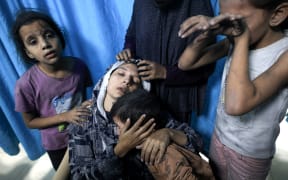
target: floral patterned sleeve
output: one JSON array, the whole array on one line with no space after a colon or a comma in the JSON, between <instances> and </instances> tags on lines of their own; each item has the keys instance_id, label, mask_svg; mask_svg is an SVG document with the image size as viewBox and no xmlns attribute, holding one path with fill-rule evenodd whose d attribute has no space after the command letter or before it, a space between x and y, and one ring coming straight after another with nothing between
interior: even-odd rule
<instances>
[{"instance_id":1,"label":"floral patterned sleeve","mask_svg":"<svg viewBox=\"0 0 288 180\"><path fill-rule=\"evenodd\" d=\"M194 152L201 152L203 147L203 141L199 134L191 127L186 123L182 123L176 120L171 117L170 116L166 125L166 128L169 128L182 131L187 137L187 143L184 147Z\"/></svg>"}]
</instances>

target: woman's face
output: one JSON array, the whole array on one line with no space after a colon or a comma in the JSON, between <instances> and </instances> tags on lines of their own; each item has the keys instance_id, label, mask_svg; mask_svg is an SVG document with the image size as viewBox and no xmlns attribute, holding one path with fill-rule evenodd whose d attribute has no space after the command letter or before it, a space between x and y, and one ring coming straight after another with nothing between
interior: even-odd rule
<instances>
[{"instance_id":1,"label":"woman's face","mask_svg":"<svg viewBox=\"0 0 288 180\"><path fill-rule=\"evenodd\" d=\"M141 85L141 81L139 76L138 73L137 67L135 64L131 64L129 63L127 64L123 64L120 66L111 74L107 87L106 95L115 100L123 95L128 92L131 92L135 90Z\"/></svg>"}]
</instances>

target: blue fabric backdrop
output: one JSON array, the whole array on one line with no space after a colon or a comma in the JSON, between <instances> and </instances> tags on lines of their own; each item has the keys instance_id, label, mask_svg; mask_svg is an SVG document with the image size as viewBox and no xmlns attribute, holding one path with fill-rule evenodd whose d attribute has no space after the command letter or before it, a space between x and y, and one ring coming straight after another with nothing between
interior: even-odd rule
<instances>
[{"instance_id":1,"label":"blue fabric backdrop","mask_svg":"<svg viewBox=\"0 0 288 180\"><path fill-rule=\"evenodd\" d=\"M38 130L27 129L20 115L14 111L14 86L16 81L28 68L17 55L9 33L11 25L14 20L17 11L23 8L29 8L43 11L51 15L64 31L67 43L65 54L75 56L83 59L90 69L94 83L97 81L111 63L115 61L115 54L121 50L123 44L125 32L129 22L132 10L133 0L11 0L1 1L0 10L0 20L1 24L0 29L0 91L1 95L0 102L0 146L6 152L11 155L16 155L19 151L19 143L21 143L26 151L29 158L32 160L39 158L44 152L40 140L40 135ZM214 88L216 80L210 80L208 99L204 115L192 125L199 129L200 132L205 134L209 140L213 127L215 111L210 109L215 107L213 105L218 98L217 92L217 88ZM217 0L211 0L217 14L218 8ZM217 79L223 65L219 65L220 71L215 71Z\"/></svg>"}]
</instances>

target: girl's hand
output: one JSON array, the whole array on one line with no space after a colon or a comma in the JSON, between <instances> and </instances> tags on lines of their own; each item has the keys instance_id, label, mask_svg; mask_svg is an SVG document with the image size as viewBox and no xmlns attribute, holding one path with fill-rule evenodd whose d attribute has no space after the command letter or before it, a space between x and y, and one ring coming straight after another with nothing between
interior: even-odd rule
<instances>
[{"instance_id":1,"label":"girl's hand","mask_svg":"<svg viewBox=\"0 0 288 180\"><path fill-rule=\"evenodd\" d=\"M120 129L119 141L118 142L114 149L115 154L121 157L125 156L127 152L134 148L138 145L142 143L151 133L153 130L155 126L154 119L151 119L143 125L141 125L144 119L145 119L145 115L142 115L133 126L129 129L128 129L130 125L130 120L128 119L125 124L123 128Z\"/></svg>"},{"instance_id":2,"label":"girl's hand","mask_svg":"<svg viewBox=\"0 0 288 180\"><path fill-rule=\"evenodd\" d=\"M84 107L89 108L93 105L93 101L94 100L91 99L87 100L83 102L82 102L81 106Z\"/></svg>"},{"instance_id":3,"label":"girl's hand","mask_svg":"<svg viewBox=\"0 0 288 180\"><path fill-rule=\"evenodd\" d=\"M88 108L83 106L78 106L80 107L75 107L75 108L71 110L61 114L62 117L60 118L64 119L65 122L72 123L80 125L82 121L83 122L86 121L88 117L92 115L91 112L92 111Z\"/></svg>"},{"instance_id":4,"label":"girl's hand","mask_svg":"<svg viewBox=\"0 0 288 180\"><path fill-rule=\"evenodd\" d=\"M155 163L159 163L162 159L166 151L167 147L170 143L170 136L169 131L165 128L158 130L151 134L139 148L141 148L142 149L141 154L141 160L146 162L147 164L154 165Z\"/></svg>"},{"instance_id":5,"label":"girl's hand","mask_svg":"<svg viewBox=\"0 0 288 180\"><path fill-rule=\"evenodd\" d=\"M141 76L141 79L144 80L164 79L166 79L166 68L163 66L157 63L147 60L142 60L137 64L139 76Z\"/></svg>"},{"instance_id":6,"label":"girl's hand","mask_svg":"<svg viewBox=\"0 0 288 180\"><path fill-rule=\"evenodd\" d=\"M126 49L125 49L117 54L116 57L117 60L128 60L132 58L132 54L130 49L128 48Z\"/></svg>"}]
</instances>

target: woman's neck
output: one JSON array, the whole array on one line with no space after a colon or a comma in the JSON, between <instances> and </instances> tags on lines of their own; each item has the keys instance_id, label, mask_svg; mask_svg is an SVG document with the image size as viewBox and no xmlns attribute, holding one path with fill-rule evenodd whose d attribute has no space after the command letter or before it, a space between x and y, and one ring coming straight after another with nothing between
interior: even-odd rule
<instances>
[{"instance_id":1,"label":"woman's neck","mask_svg":"<svg viewBox=\"0 0 288 180\"><path fill-rule=\"evenodd\" d=\"M107 112L110 112L113 105L115 101L115 100L110 97L106 95L106 97L104 99L104 104L103 102L104 106L104 110Z\"/></svg>"}]
</instances>

